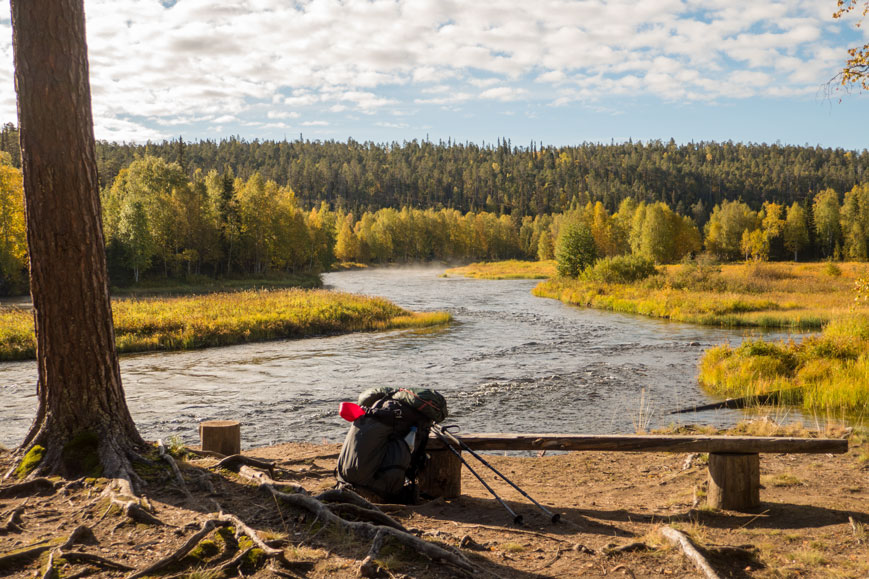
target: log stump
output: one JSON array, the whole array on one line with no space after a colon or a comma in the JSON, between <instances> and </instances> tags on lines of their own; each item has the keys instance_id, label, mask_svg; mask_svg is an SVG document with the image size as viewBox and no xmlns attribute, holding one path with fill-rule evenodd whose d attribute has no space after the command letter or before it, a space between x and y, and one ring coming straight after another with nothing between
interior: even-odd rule
<instances>
[{"instance_id":1,"label":"log stump","mask_svg":"<svg viewBox=\"0 0 869 579\"><path fill-rule=\"evenodd\" d=\"M759 454L736 454L710 453L708 465L708 485L707 500L710 507L718 509L738 511L748 511L760 505L759 494L760 481L759 472Z\"/></svg>"},{"instance_id":2,"label":"log stump","mask_svg":"<svg viewBox=\"0 0 869 579\"><path fill-rule=\"evenodd\" d=\"M241 453L240 432L240 425L239 421L221 420L200 422L199 431L202 450L216 452L228 456Z\"/></svg>"},{"instance_id":3,"label":"log stump","mask_svg":"<svg viewBox=\"0 0 869 579\"><path fill-rule=\"evenodd\" d=\"M418 484L420 493L436 498L441 497L449 499L461 496L461 469L462 463L458 457L447 448L434 450L429 450L430 459L418 475Z\"/></svg>"}]
</instances>

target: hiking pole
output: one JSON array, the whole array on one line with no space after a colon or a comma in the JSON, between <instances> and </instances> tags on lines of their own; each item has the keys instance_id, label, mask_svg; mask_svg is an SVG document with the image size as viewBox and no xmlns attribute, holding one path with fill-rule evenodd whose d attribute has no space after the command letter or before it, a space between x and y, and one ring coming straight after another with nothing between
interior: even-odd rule
<instances>
[{"instance_id":1,"label":"hiking pole","mask_svg":"<svg viewBox=\"0 0 869 579\"><path fill-rule=\"evenodd\" d=\"M467 445L442 427L438 425L433 425L433 431L437 434L443 434L461 447L462 449L467 451L478 460L529 500L549 517L552 523L557 523L560 519L560 514L552 512L539 503L518 486L506 477Z\"/></svg>"},{"instance_id":2,"label":"hiking pole","mask_svg":"<svg viewBox=\"0 0 869 579\"><path fill-rule=\"evenodd\" d=\"M431 430L451 452L456 455L459 459L489 492L510 514L513 518L513 523L520 526L523 522L523 516L515 513L495 492L467 462L461 455L461 452L452 445L445 435L439 428L436 427Z\"/></svg>"}]
</instances>

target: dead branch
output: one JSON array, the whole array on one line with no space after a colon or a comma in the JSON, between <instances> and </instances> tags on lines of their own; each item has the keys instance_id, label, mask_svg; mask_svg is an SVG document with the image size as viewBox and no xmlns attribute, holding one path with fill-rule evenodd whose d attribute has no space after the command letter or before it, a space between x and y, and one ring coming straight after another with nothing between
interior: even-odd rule
<instances>
[{"instance_id":1,"label":"dead branch","mask_svg":"<svg viewBox=\"0 0 869 579\"><path fill-rule=\"evenodd\" d=\"M239 466L244 465L256 468L267 470L271 476L274 476L275 463L259 460L239 454L226 457L210 468L215 469L223 468L228 470L239 471Z\"/></svg>"},{"instance_id":2,"label":"dead branch","mask_svg":"<svg viewBox=\"0 0 869 579\"><path fill-rule=\"evenodd\" d=\"M358 577L375 577L379 574L380 567L376 564L374 560L378 555L383 545L385 538L383 531L379 530L375 535L370 546L369 551L363 560L358 571Z\"/></svg>"},{"instance_id":3,"label":"dead branch","mask_svg":"<svg viewBox=\"0 0 869 579\"><path fill-rule=\"evenodd\" d=\"M662 535L675 545L680 546L683 552L708 579L719 579L719 576L710 565L706 558L699 552L690 540L685 534L670 527L666 526L661 529Z\"/></svg>"},{"instance_id":4,"label":"dead branch","mask_svg":"<svg viewBox=\"0 0 869 579\"><path fill-rule=\"evenodd\" d=\"M169 464L182 491L188 500L193 500L193 497L187 487L181 472L176 462L169 452L166 449L162 439L158 439L157 443L157 447L160 457Z\"/></svg>"},{"instance_id":5,"label":"dead branch","mask_svg":"<svg viewBox=\"0 0 869 579\"><path fill-rule=\"evenodd\" d=\"M563 553L567 551L567 549L558 548L553 558L546 563L542 566L536 569L535 572L540 571L549 567L553 565L560 558Z\"/></svg>"},{"instance_id":6,"label":"dead branch","mask_svg":"<svg viewBox=\"0 0 869 579\"><path fill-rule=\"evenodd\" d=\"M23 504L13 509L8 515L4 524L0 528L0 535L4 535L12 532L17 533L24 531L21 527L22 523L21 514L27 509Z\"/></svg>"},{"instance_id":7,"label":"dead branch","mask_svg":"<svg viewBox=\"0 0 869 579\"><path fill-rule=\"evenodd\" d=\"M56 491L57 485L48 479L40 477L20 483L0 487L0 498L11 498L30 495L35 495L52 494Z\"/></svg>"}]
</instances>

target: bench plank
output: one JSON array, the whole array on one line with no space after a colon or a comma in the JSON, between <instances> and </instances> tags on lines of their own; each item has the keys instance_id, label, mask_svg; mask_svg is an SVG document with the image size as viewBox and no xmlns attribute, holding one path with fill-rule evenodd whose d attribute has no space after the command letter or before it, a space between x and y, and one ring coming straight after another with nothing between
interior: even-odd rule
<instances>
[{"instance_id":1,"label":"bench plank","mask_svg":"<svg viewBox=\"0 0 869 579\"><path fill-rule=\"evenodd\" d=\"M605 435L526 433L519 434L495 433L468 433L455 436L473 450L540 450L597 451L691 452L728 453L847 453L849 443L844 439L825 439L782 437L691 436L669 435ZM429 441L429 447L435 449L444 447L441 441L433 437Z\"/></svg>"}]
</instances>

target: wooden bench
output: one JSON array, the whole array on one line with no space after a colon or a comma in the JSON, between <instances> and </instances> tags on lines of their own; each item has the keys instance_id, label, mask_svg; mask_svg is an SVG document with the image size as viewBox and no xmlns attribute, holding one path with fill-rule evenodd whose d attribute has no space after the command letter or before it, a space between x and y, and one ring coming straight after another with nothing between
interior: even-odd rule
<instances>
[{"instance_id":1,"label":"wooden bench","mask_svg":"<svg viewBox=\"0 0 869 579\"><path fill-rule=\"evenodd\" d=\"M539 451L543 450L580 451L709 453L707 501L710 507L729 510L742 511L753 509L760 504L759 453L845 453L848 449L847 440L781 437L684 436L668 435L607 435L470 433L455 436L474 451ZM461 495L461 460L432 435L427 448L432 459L420 475L420 490L432 496L452 498ZM468 455L469 463L476 469L483 466Z\"/></svg>"}]
</instances>

